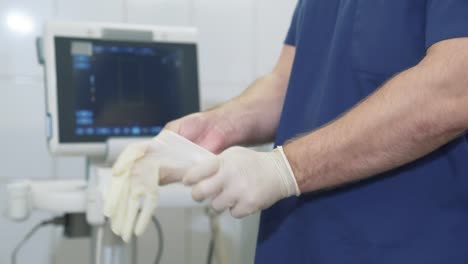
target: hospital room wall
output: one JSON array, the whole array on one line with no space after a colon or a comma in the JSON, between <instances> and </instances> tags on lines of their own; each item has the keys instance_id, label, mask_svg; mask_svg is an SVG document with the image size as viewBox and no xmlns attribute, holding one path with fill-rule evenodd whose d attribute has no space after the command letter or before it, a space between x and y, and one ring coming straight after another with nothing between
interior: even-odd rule
<instances>
[{"instance_id":1,"label":"hospital room wall","mask_svg":"<svg viewBox=\"0 0 468 264\"><path fill-rule=\"evenodd\" d=\"M278 55L296 0L289 0L101 0L0 0L0 92L0 111L1 115L0 130L0 181L4 183L10 179L25 178L80 178L84 173L84 158L53 158L48 155L45 139L43 72L35 60L34 38L40 31L40 24L47 18L157 24L166 25L195 26L199 28L200 36L199 52L201 84L202 106L207 108L238 94L255 78L271 69ZM164 253L163 263L204 263L208 238L208 223L200 209L166 209L159 212L166 235L166 249ZM84 263L89 252L86 240L72 241L62 241L57 235L61 230L43 229L25 247L19 263L35 263L39 264L54 263ZM235 221L224 215L223 220L228 245L233 244L228 253L232 256L232 263L246 263L253 253L257 216L241 221ZM0 216L0 228L2 235L0 246L0 263L9 263L9 255L13 247L26 232L38 221L51 216L45 213L36 213L25 223L12 223ZM8 29L5 22L6 15L13 11L28 13L37 25L34 34L18 34ZM154 253L154 238L149 234L142 239L140 251L141 263L148 263ZM0 193L0 210L5 209L5 194L3 183Z\"/></svg>"}]
</instances>

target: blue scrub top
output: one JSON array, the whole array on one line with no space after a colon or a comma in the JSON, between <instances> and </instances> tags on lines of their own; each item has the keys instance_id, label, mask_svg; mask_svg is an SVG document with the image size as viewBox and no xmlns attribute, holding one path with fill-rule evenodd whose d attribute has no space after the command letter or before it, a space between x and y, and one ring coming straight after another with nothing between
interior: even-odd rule
<instances>
[{"instance_id":1,"label":"blue scrub top","mask_svg":"<svg viewBox=\"0 0 468 264\"><path fill-rule=\"evenodd\" d=\"M331 191L284 199L262 213L256 255L256 264L292 263L335 264L393 264L397 263L426 264L437 263L468 264L468 145L465 137L459 137L436 151L410 164L378 176L370 180ZM276 138L276 144L280 145L293 137L317 128L336 118L374 91L392 76L417 64L425 55L427 49L437 42L447 39L468 36L468 0L299 0L285 44L297 47L292 73Z\"/></svg>"}]
</instances>

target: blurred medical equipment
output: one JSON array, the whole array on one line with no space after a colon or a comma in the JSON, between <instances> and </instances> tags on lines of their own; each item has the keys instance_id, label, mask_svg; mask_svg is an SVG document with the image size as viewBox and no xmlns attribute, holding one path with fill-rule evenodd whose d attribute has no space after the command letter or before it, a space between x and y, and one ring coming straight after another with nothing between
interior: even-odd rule
<instances>
[{"instance_id":1,"label":"blurred medical equipment","mask_svg":"<svg viewBox=\"0 0 468 264\"><path fill-rule=\"evenodd\" d=\"M197 55L197 31L192 28L142 26L141 25L67 22L54 21L46 24L43 37L37 40L38 60L45 67L46 84L48 144L51 153L55 155L79 155L87 157L87 169L83 179L69 180L20 181L8 184L8 218L17 221L24 221L34 210L44 210L60 216L41 223L31 231L13 252L12 261L16 263L16 256L23 243L40 227L51 224L64 226L64 235L71 238L87 236L91 237L92 264L111 263L136 263L135 238L128 245L110 231L109 224L102 213L102 196L111 177L110 165L129 143L144 140L159 133L163 126L171 120L199 110ZM187 207L202 206L191 199L190 189L177 183L160 189L159 207ZM161 227L157 219L152 217L160 237L157 263L160 259L163 244Z\"/></svg>"}]
</instances>

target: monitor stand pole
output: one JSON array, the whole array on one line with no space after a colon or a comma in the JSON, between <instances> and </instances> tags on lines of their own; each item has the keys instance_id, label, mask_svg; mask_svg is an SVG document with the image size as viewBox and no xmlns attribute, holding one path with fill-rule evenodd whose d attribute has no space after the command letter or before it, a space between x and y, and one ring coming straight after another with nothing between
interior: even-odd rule
<instances>
[{"instance_id":1,"label":"monitor stand pole","mask_svg":"<svg viewBox=\"0 0 468 264\"><path fill-rule=\"evenodd\" d=\"M120 237L115 235L111 230L109 221L104 218L102 214L102 200L99 195L99 191L97 185L98 180L100 177L100 168L110 166L105 161L99 160L95 160L88 158L87 161L87 173L86 177L88 182L88 189L87 202L88 206L87 211L87 220L91 228L91 264L133 264L137 263L136 249L137 240L134 236L129 243L125 243Z\"/></svg>"}]
</instances>

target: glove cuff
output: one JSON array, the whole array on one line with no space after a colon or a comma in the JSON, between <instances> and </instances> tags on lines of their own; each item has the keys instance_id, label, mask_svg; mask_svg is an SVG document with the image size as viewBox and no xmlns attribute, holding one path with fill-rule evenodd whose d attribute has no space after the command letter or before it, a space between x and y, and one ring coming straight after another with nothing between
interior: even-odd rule
<instances>
[{"instance_id":1,"label":"glove cuff","mask_svg":"<svg viewBox=\"0 0 468 264\"><path fill-rule=\"evenodd\" d=\"M151 140L155 141L160 142L165 145L169 146L173 149L179 150L184 152L191 152L201 157L209 157L214 156L214 154L202 147L196 144L182 136L168 129L164 129L156 136Z\"/></svg>"},{"instance_id":2,"label":"glove cuff","mask_svg":"<svg viewBox=\"0 0 468 264\"><path fill-rule=\"evenodd\" d=\"M277 158L281 160L284 168L282 170L283 173L280 173L283 180L283 181L287 187L288 196L290 196L294 195L299 196L301 193L294 174L289 162L283 150L282 146L278 146L278 147L274 149L272 153L277 156Z\"/></svg>"}]
</instances>

